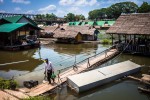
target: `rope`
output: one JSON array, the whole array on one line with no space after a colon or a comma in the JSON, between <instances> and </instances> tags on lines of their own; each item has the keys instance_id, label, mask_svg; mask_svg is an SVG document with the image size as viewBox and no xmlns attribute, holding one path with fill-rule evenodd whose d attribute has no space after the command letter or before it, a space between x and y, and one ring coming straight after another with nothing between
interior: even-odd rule
<instances>
[{"instance_id":1,"label":"rope","mask_svg":"<svg viewBox=\"0 0 150 100\"><path fill-rule=\"evenodd\" d=\"M121 53L112 59L113 60L114 60L120 56L121 56L124 51L126 50L129 45L131 41L130 39L130 41L124 49L124 50L120 52Z\"/></svg>"}]
</instances>

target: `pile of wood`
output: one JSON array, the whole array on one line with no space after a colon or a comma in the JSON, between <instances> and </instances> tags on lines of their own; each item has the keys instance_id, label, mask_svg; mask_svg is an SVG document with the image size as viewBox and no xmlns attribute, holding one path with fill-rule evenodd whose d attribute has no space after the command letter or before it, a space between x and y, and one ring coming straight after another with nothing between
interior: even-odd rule
<instances>
[{"instance_id":1,"label":"pile of wood","mask_svg":"<svg viewBox=\"0 0 150 100\"><path fill-rule=\"evenodd\" d=\"M138 88L140 91L150 93L150 75L144 74L142 74L142 78L138 78L131 76L129 76L127 77L141 82L142 84L143 82L144 87L138 87Z\"/></svg>"}]
</instances>

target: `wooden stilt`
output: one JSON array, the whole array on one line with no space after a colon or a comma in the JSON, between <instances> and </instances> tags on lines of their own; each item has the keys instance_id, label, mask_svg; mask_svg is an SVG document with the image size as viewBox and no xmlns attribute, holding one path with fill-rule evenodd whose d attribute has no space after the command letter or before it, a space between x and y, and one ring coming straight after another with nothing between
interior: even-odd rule
<instances>
[{"instance_id":1,"label":"wooden stilt","mask_svg":"<svg viewBox=\"0 0 150 100\"><path fill-rule=\"evenodd\" d=\"M112 46L113 44L113 34L111 35L112 37Z\"/></svg>"}]
</instances>

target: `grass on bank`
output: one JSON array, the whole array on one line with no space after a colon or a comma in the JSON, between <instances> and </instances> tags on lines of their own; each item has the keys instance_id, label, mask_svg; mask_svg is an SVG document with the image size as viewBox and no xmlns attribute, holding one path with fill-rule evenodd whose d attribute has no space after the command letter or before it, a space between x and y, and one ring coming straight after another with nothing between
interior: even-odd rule
<instances>
[{"instance_id":1,"label":"grass on bank","mask_svg":"<svg viewBox=\"0 0 150 100\"><path fill-rule=\"evenodd\" d=\"M0 77L0 89L10 89L15 90L18 85L18 83L14 80L7 80Z\"/></svg>"},{"instance_id":2,"label":"grass on bank","mask_svg":"<svg viewBox=\"0 0 150 100\"><path fill-rule=\"evenodd\" d=\"M101 31L99 35L98 33L98 38L102 44L111 44L112 43L111 38L112 37L104 32L106 31Z\"/></svg>"},{"instance_id":3,"label":"grass on bank","mask_svg":"<svg viewBox=\"0 0 150 100\"><path fill-rule=\"evenodd\" d=\"M21 99L24 100L51 100L51 98L47 96L39 96L35 97L31 97L26 99Z\"/></svg>"}]
</instances>

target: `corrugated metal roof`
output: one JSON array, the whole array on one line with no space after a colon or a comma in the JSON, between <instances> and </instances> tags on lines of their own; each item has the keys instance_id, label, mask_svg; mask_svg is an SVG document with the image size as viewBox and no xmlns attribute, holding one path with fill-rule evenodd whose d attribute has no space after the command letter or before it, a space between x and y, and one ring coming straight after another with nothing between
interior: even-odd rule
<instances>
[{"instance_id":1,"label":"corrugated metal roof","mask_svg":"<svg viewBox=\"0 0 150 100\"><path fill-rule=\"evenodd\" d=\"M69 25L73 25L75 23L73 22L69 22Z\"/></svg>"},{"instance_id":2,"label":"corrugated metal roof","mask_svg":"<svg viewBox=\"0 0 150 100\"><path fill-rule=\"evenodd\" d=\"M95 23L99 26L104 26L105 22L106 21L98 21Z\"/></svg>"},{"instance_id":3,"label":"corrugated metal roof","mask_svg":"<svg viewBox=\"0 0 150 100\"><path fill-rule=\"evenodd\" d=\"M15 23L20 20L23 16L24 15L22 15L18 16L6 17L4 19L10 22Z\"/></svg>"},{"instance_id":4,"label":"corrugated metal roof","mask_svg":"<svg viewBox=\"0 0 150 100\"><path fill-rule=\"evenodd\" d=\"M85 24L85 22L82 22L81 26L84 26Z\"/></svg>"},{"instance_id":5,"label":"corrugated metal roof","mask_svg":"<svg viewBox=\"0 0 150 100\"><path fill-rule=\"evenodd\" d=\"M22 27L26 25L30 25L29 26L34 28L35 29L40 30L42 29L29 23L8 23L6 24L0 25L0 33L5 32L5 33L9 33L15 30L17 30L17 29Z\"/></svg>"},{"instance_id":6,"label":"corrugated metal roof","mask_svg":"<svg viewBox=\"0 0 150 100\"><path fill-rule=\"evenodd\" d=\"M116 22L114 21L107 21L108 23L108 25L112 25Z\"/></svg>"},{"instance_id":7,"label":"corrugated metal roof","mask_svg":"<svg viewBox=\"0 0 150 100\"><path fill-rule=\"evenodd\" d=\"M90 21L89 23L88 21L88 25L94 25L94 21Z\"/></svg>"},{"instance_id":8,"label":"corrugated metal roof","mask_svg":"<svg viewBox=\"0 0 150 100\"><path fill-rule=\"evenodd\" d=\"M4 32L8 33L13 31L21 27L26 25L27 24L29 23L8 23L6 24L0 25L0 32Z\"/></svg>"},{"instance_id":9,"label":"corrugated metal roof","mask_svg":"<svg viewBox=\"0 0 150 100\"><path fill-rule=\"evenodd\" d=\"M16 23L22 18L26 18L32 25L37 26L37 24L31 19L23 15L19 15L17 16L7 17L3 18L3 19L12 23Z\"/></svg>"},{"instance_id":10,"label":"corrugated metal roof","mask_svg":"<svg viewBox=\"0 0 150 100\"><path fill-rule=\"evenodd\" d=\"M82 22L74 22L74 26L75 24L76 26L80 24Z\"/></svg>"}]
</instances>

